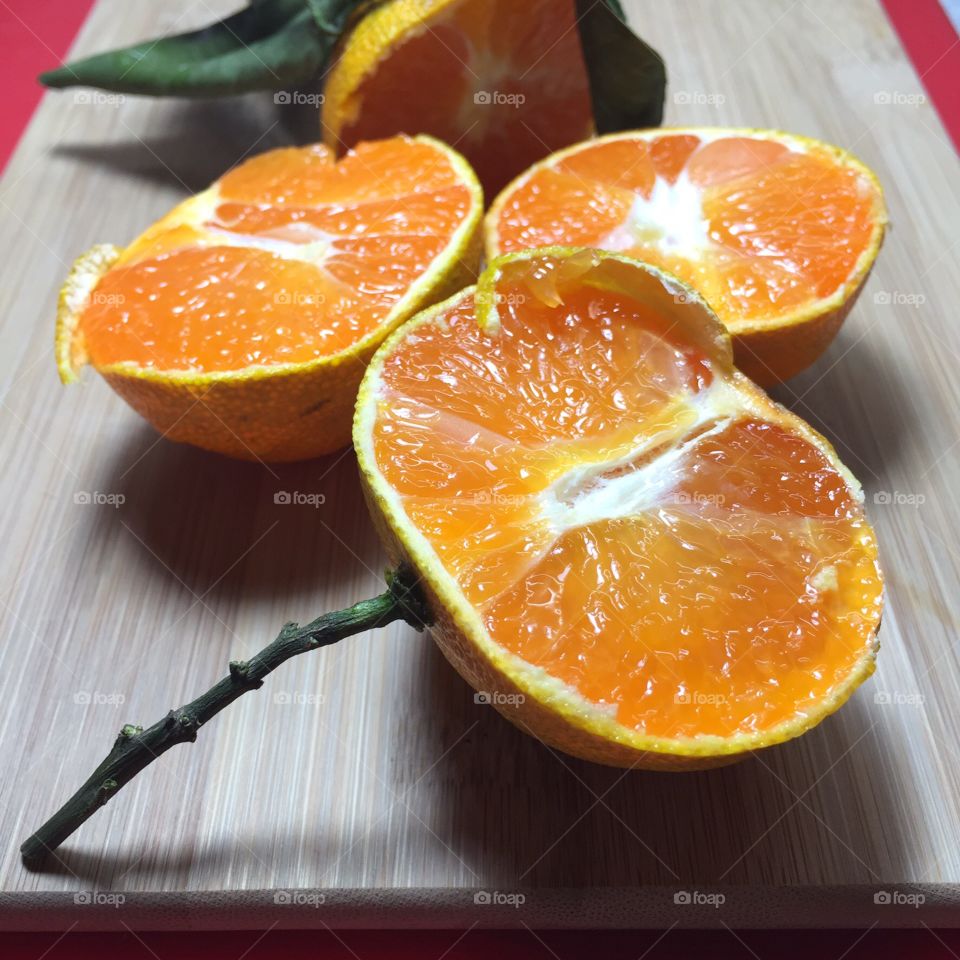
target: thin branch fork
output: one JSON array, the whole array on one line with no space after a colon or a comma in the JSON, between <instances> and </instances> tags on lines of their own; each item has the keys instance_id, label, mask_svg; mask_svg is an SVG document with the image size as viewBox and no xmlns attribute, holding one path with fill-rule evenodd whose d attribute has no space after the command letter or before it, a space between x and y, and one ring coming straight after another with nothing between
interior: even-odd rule
<instances>
[{"instance_id":1,"label":"thin branch fork","mask_svg":"<svg viewBox=\"0 0 960 960\"><path fill-rule=\"evenodd\" d=\"M262 686L264 678L289 658L333 644L351 635L381 627L401 618L419 630L429 625L429 615L415 579L411 574L401 571L387 576L388 590L376 597L363 601L343 610L326 614L303 626L287 623L274 641L249 660L230 662L228 674L203 694L145 729L139 725L125 724L109 753L84 783L56 813L21 845L21 856L26 867L37 867L91 816L139 773L175 745L195 741L200 728L239 697Z\"/></svg>"}]
</instances>

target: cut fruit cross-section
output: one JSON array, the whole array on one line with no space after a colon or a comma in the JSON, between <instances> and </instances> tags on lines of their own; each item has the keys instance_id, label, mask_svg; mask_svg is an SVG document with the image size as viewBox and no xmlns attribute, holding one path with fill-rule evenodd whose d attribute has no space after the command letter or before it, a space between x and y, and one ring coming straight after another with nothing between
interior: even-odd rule
<instances>
[{"instance_id":1,"label":"cut fruit cross-section","mask_svg":"<svg viewBox=\"0 0 960 960\"><path fill-rule=\"evenodd\" d=\"M472 163L485 190L492 195L528 165L551 151L591 135L594 128L588 77L580 46L574 0L391 0L368 13L349 35L340 56L326 78L322 118L324 140L334 149L400 131L431 134L455 146Z\"/></svg>"},{"instance_id":2,"label":"cut fruit cross-section","mask_svg":"<svg viewBox=\"0 0 960 960\"><path fill-rule=\"evenodd\" d=\"M62 379L70 383L84 363L94 366L120 395L167 437L245 459L294 460L329 452L348 444L352 409L365 364L386 335L420 309L449 295L476 276L483 195L469 166L460 155L429 137L399 137L361 145L337 162L325 145L277 149L246 161L204 191L180 204L123 250L102 245L79 259L62 292L57 326L57 360Z\"/></svg>"},{"instance_id":3,"label":"cut fruit cross-section","mask_svg":"<svg viewBox=\"0 0 960 960\"><path fill-rule=\"evenodd\" d=\"M873 173L849 153L819 141L774 131L708 128L633 131L587 141L552 155L519 176L494 202L486 220L487 257L552 244L590 246L624 253L671 271L701 293L733 336L737 366L763 386L788 379L814 362L830 344L859 293L879 250L887 219L881 188Z\"/></svg>"},{"instance_id":4,"label":"cut fruit cross-section","mask_svg":"<svg viewBox=\"0 0 960 960\"><path fill-rule=\"evenodd\" d=\"M392 335L373 359L361 387L353 435L373 514L396 562L413 566L421 576L436 623L433 634L451 662L476 689L504 695L493 703L517 724L553 746L594 761L625 766L705 766L799 735L838 707L872 670L883 594L875 541L864 515L861 489L824 438L771 400L733 367L729 336L698 294L668 274L614 253L550 248L496 259L474 287L423 313Z\"/></svg>"}]
</instances>

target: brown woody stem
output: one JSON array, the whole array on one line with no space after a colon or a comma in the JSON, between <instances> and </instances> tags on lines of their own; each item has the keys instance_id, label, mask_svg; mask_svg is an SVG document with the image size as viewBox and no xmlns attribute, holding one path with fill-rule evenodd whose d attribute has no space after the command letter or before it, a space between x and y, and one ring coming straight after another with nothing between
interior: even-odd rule
<instances>
[{"instance_id":1,"label":"brown woody stem","mask_svg":"<svg viewBox=\"0 0 960 960\"><path fill-rule=\"evenodd\" d=\"M181 743L194 741L200 728L240 696L261 686L266 676L291 657L335 643L351 635L384 626L400 618L420 630L429 624L429 616L414 576L404 571L387 576L388 590L379 596L363 601L343 610L326 614L301 627L295 623L286 624L272 643L249 660L230 662L228 675L190 703L171 711L162 719L146 729L130 723L124 726L107 756L85 782L56 813L21 845L21 856L26 867L37 867L91 816L139 773L170 748Z\"/></svg>"}]
</instances>

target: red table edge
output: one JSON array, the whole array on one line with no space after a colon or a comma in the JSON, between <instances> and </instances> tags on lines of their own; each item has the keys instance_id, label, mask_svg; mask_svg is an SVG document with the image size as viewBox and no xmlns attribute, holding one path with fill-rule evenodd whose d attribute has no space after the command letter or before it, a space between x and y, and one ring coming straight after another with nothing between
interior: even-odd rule
<instances>
[{"instance_id":1,"label":"red table edge","mask_svg":"<svg viewBox=\"0 0 960 960\"><path fill-rule=\"evenodd\" d=\"M925 89L940 117L956 149L960 152L960 38L939 0L880 0Z\"/></svg>"},{"instance_id":2,"label":"red table edge","mask_svg":"<svg viewBox=\"0 0 960 960\"><path fill-rule=\"evenodd\" d=\"M0 16L13 26L0 40L0 87L4 92L4 108L0 116L0 175L5 168L29 123L44 93L44 89L36 79L36 75L63 62L93 7L95 0L44 0L41 8L33 0L0 0Z\"/></svg>"}]
</instances>

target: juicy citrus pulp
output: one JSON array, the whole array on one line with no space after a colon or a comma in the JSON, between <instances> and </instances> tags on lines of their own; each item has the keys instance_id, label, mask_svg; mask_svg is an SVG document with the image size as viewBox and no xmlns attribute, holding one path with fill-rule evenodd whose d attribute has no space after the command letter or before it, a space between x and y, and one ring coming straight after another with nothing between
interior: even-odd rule
<instances>
[{"instance_id":1,"label":"juicy citrus pulp","mask_svg":"<svg viewBox=\"0 0 960 960\"><path fill-rule=\"evenodd\" d=\"M202 193L180 204L130 245L88 281L87 297L62 312L58 338L69 340L69 349L58 349L63 377L71 379L78 364L90 362L142 413L169 436L237 455L285 459L324 452L348 442L350 412L364 362L387 333L418 309L452 292L475 275L478 256L476 239L482 207L481 191L464 159L430 138L399 138L363 144L338 161L325 145L277 149L242 163Z\"/></svg>"},{"instance_id":2,"label":"juicy citrus pulp","mask_svg":"<svg viewBox=\"0 0 960 960\"><path fill-rule=\"evenodd\" d=\"M543 737L574 753L611 763L641 763L642 753L723 756L795 736L840 704L872 668L882 597L875 542L863 512L861 489L820 435L771 401L732 367L729 339L701 299L674 279L648 266L598 251L547 249L493 261L480 283L408 323L382 347L367 373L358 404L354 440L376 512L383 513L399 558L415 563L439 607L451 610L440 644L469 681L489 683L492 672L565 721ZM535 731L544 718L535 713L521 722Z\"/></svg>"},{"instance_id":3,"label":"juicy citrus pulp","mask_svg":"<svg viewBox=\"0 0 960 960\"><path fill-rule=\"evenodd\" d=\"M429 143L397 140L365 144L337 163L326 146L278 149L253 158L225 175L202 197L189 200L133 243L97 287L79 324L92 362L96 367L126 362L161 370L232 371L251 366L306 362L342 351L379 326L416 280L423 276L469 215L473 201L469 186L448 158Z\"/></svg>"},{"instance_id":4,"label":"juicy citrus pulp","mask_svg":"<svg viewBox=\"0 0 960 960\"><path fill-rule=\"evenodd\" d=\"M391 0L366 15L348 38L341 56L327 77L322 118L325 141L335 148L401 132L430 134L452 144L470 160L487 192L495 192L532 162L593 132L593 123L587 75L579 43L572 0Z\"/></svg>"},{"instance_id":5,"label":"juicy citrus pulp","mask_svg":"<svg viewBox=\"0 0 960 960\"><path fill-rule=\"evenodd\" d=\"M881 190L873 174L848 153L817 141L771 131L694 128L638 131L588 141L555 154L523 174L496 199L487 220L487 256L556 243L595 247L622 252L669 270L700 291L736 340L738 365L762 384L790 377L814 360L828 345L876 255L886 220Z\"/></svg>"}]
</instances>

